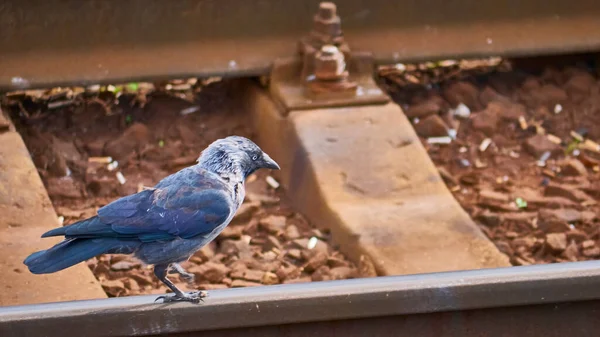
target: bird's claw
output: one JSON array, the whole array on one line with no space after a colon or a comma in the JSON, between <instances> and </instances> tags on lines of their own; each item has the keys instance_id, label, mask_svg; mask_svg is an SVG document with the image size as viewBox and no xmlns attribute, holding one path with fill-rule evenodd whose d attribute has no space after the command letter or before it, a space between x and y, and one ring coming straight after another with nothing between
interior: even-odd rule
<instances>
[{"instance_id":1,"label":"bird's claw","mask_svg":"<svg viewBox=\"0 0 600 337\"><path fill-rule=\"evenodd\" d=\"M160 296L156 298L155 302L162 299L163 303L182 302L189 302L194 304L198 304L204 301L203 299L209 295L206 291L195 291L193 292L184 293L181 295L176 295L178 294L168 296L166 295Z\"/></svg>"}]
</instances>

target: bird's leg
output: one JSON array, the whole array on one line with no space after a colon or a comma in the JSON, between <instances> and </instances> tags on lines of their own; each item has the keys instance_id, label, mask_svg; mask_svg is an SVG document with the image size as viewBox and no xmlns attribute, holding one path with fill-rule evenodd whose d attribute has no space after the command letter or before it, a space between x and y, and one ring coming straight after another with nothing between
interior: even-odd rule
<instances>
[{"instance_id":1,"label":"bird's leg","mask_svg":"<svg viewBox=\"0 0 600 337\"><path fill-rule=\"evenodd\" d=\"M163 303L174 302L189 302L197 304L204 299L208 294L204 291L198 291L186 293L183 292L172 283L167 277L167 271L169 268L169 264L163 264L159 265L154 265L154 272L157 278L165 284L169 288L173 291L174 295L168 296L167 295L159 296L155 301L162 299Z\"/></svg>"},{"instance_id":2,"label":"bird's leg","mask_svg":"<svg viewBox=\"0 0 600 337\"><path fill-rule=\"evenodd\" d=\"M193 283L195 278L195 275L186 271L181 265L177 263L173 263L170 267L169 272L172 273L177 273L189 283Z\"/></svg>"}]
</instances>

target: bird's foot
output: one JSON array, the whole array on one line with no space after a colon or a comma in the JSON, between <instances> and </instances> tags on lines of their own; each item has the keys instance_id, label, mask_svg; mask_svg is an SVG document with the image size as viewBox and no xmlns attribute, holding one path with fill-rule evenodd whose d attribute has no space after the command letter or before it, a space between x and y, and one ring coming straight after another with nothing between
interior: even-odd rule
<instances>
[{"instance_id":1,"label":"bird's foot","mask_svg":"<svg viewBox=\"0 0 600 337\"><path fill-rule=\"evenodd\" d=\"M182 302L190 302L196 304L203 302L203 299L209 295L206 291L195 291L193 292L183 293L180 295L176 294L168 296L167 295L159 296L155 301L155 302L162 299L163 303Z\"/></svg>"}]
</instances>

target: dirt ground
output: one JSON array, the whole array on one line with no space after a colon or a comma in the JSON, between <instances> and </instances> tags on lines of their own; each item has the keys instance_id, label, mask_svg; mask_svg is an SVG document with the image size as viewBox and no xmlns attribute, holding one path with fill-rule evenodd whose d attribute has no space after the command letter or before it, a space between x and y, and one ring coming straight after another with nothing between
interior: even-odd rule
<instances>
[{"instance_id":1,"label":"dirt ground","mask_svg":"<svg viewBox=\"0 0 600 337\"><path fill-rule=\"evenodd\" d=\"M521 265L598 259L600 255L599 197L600 192L600 132L600 82L593 63L587 56L521 60L507 60L493 59L457 62L449 61L437 63L387 66L379 69L380 83L404 109L454 196L500 250L508 255L514 265Z\"/></svg>"},{"instance_id":2,"label":"dirt ground","mask_svg":"<svg viewBox=\"0 0 600 337\"><path fill-rule=\"evenodd\" d=\"M10 113L26 143L59 216L65 225L95 215L97 209L117 198L139 191L145 186L151 186L169 174L195 163L201 150L214 140L234 134L253 138L247 117L235 98L237 81L192 80L152 84L136 83L120 86L80 88L57 88L47 91L12 93L3 98L3 108ZM176 275L170 277L184 289L214 289L374 276L373 266L364 260L359 269L331 245L329 233L319 230L291 208L275 178L268 175L277 173L263 170L248 178L246 200L231 224L214 242L204 248L182 266L196 275L195 284L187 284ZM86 262L109 296L162 293L167 290L153 275L152 270L129 257L120 255L104 255Z\"/></svg>"}]
</instances>

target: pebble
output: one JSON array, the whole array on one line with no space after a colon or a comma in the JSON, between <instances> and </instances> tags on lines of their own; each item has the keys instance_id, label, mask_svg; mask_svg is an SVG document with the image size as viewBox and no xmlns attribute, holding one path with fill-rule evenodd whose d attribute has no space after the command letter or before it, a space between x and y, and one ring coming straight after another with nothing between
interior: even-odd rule
<instances>
[{"instance_id":1,"label":"pebble","mask_svg":"<svg viewBox=\"0 0 600 337\"><path fill-rule=\"evenodd\" d=\"M262 284L258 282L253 282L239 279L235 279L231 284L232 289L233 288L244 287L248 287L261 286Z\"/></svg>"},{"instance_id":2,"label":"pebble","mask_svg":"<svg viewBox=\"0 0 600 337\"><path fill-rule=\"evenodd\" d=\"M203 264L194 266L187 271L194 274L198 280L206 280L211 283L218 283L222 281L229 273L231 269L223 264L209 261Z\"/></svg>"},{"instance_id":3,"label":"pebble","mask_svg":"<svg viewBox=\"0 0 600 337\"><path fill-rule=\"evenodd\" d=\"M259 225L261 226L270 233L272 234L276 234L280 232L285 230L286 222L286 217L282 216L271 215L259 221Z\"/></svg>"},{"instance_id":4,"label":"pebble","mask_svg":"<svg viewBox=\"0 0 600 337\"><path fill-rule=\"evenodd\" d=\"M588 173L586 168L582 162L574 158L569 158L563 163L561 171L562 174L568 176L587 176Z\"/></svg>"},{"instance_id":5,"label":"pebble","mask_svg":"<svg viewBox=\"0 0 600 337\"><path fill-rule=\"evenodd\" d=\"M432 115L423 119L418 123L414 125L415 130L419 136L426 138L437 137L444 137L448 135L449 128L440 116L436 115Z\"/></svg>"},{"instance_id":6,"label":"pebble","mask_svg":"<svg viewBox=\"0 0 600 337\"><path fill-rule=\"evenodd\" d=\"M565 233L551 233L546 235L546 242L549 248L556 253L559 253L563 251L567 248L567 237Z\"/></svg>"},{"instance_id":7,"label":"pebble","mask_svg":"<svg viewBox=\"0 0 600 337\"><path fill-rule=\"evenodd\" d=\"M557 155L561 153L562 151L561 147L557 144L549 140L545 135L537 134L527 139L524 144L524 149L536 158L541 157L544 153L548 151L552 154Z\"/></svg>"}]
</instances>

